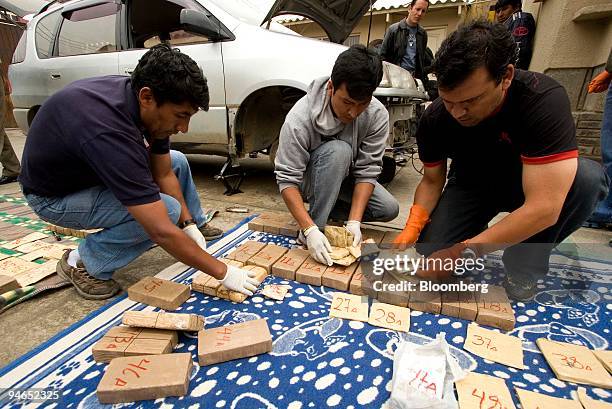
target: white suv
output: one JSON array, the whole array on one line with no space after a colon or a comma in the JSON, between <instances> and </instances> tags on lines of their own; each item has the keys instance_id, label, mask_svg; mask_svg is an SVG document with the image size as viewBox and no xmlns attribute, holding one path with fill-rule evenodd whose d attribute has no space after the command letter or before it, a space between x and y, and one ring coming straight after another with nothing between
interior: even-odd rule
<instances>
[{"instance_id":1,"label":"white suv","mask_svg":"<svg viewBox=\"0 0 612 409\"><path fill-rule=\"evenodd\" d=\"M167 41L192 57L202 68L208 80L210 93L210 108L208 112L199 112L192 118L188 133L172 136L173 147L187 153L227 155L230 164L236 164L238 158L256 152L274 153L280 128L289 109L305 92L308 85L314 78L330 74L335 59L346 47L332 43L303 37L277 23L261 24L273 14L303 11L283 7L285 1L277 1L267 17L247 0L73 0L48 4L32 18L15 51L8 73L13 89L14 116L22 130L27 131L37 111L46 98L69 83L80 78L114 74L129 75L148 48L161 41ZM409 131L414 124L418 105L427 98L422 86L416 83L407 71L385 63L385 76L375 95L389 108L391 120L390 146L404 143L411 135ZM330 3L346 3L345 11L323 10L322 24L334 40L348 35L369 4L369 0ZM358 17L346 18L347 11ZM311 1L319 7L326 2ZM337 24L330 23L330 16L334 17Z\"/></svg>"}]
</instances>

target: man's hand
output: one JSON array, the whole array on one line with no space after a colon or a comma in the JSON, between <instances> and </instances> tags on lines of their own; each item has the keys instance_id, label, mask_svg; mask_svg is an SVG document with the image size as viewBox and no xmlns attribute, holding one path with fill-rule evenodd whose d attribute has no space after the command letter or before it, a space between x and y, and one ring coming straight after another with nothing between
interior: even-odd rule
<instances>
[{"instance_id":1,"label":"man's hand","mask_svg":"<svg viewBox=\"0 0 612 409\"><path fill-rule=\"evenodd\" d=\"M444 281L449 279L454 271L457 259L462 258L462 252L469 246L464 242L453 245L449 248L439 250L431 254L425 261L425 268L419 269L416 273L417 276L424 279L431 279L440 281Z\"/></svg>"},{"instance_id":2,"label":"man's hand","mask_svg":"<svg viewBox=\"0 0 612 409\"><path fill-rule=\"evenodd\" d=\"M607 90L612 79L612 73L609 72L605 70L595 77L589 84L588 89L588 93L599 93L603 92Z\"/></svg>"},{"instance_id":3,"label":"man's hand","mask_svg":"<svg viewBox=\"0 0 612 409\"><path fill-rule=\"evenodd\" d=\"M195 241L202 250L206 250L207 244L206 246L206 241L204 237L198 228L195 224L191 224L181 229L194 241Z\"/></svg>"},{"instance_id":4,"label":"man's hand","mask_svg":"<svg viewBox=\"0 0 612 409\"><path fill-rule=\"evenodd\" d=\"M223 280L220 280L221 284L230 290L242 293L248 296L252 296L257 287L260 283L255 279L256 273L252 271L243 270L234 266L228 265L226 274Z\"/></svg>"},{"instance_id":5,"label":"man's hand","mask_svg":"<svg viewBox=\"0 0 612 409\"><path fill-rule=\"evenodd\" d=\"M354 247L358 246L362 240L362 234L360 228L360 221L352 220L348 220L345 227L353 236L354 238L352 245Z\"/></svg>"},{"instance_id":6,"label":"man's hand","mask_svg":"<svg viewBox=\"0 0 612 409\"><path fill-rule=\"evenodd\" d=\"M308 249L312 257L317 261L323 264L330 266L332 265L332 260L329 254L332 250L331 246L328 240L325 236L319 229L317 226L313 226L305 231L306 240Z\"/></svg>"},{"instance_id":7,"label":"man's hand","mask_svg":"<svg viewBox=\"0 0 612 409\"><path fill-rule=\"evenodd\" d=\"M393 243L394 247L400 250L404 250L409 246L413 245L417 240L422 230L429 221L429 213L425 208L415 203L411 208L410 214L402 233L396 237Z\"/></svg>"}]
</instances>

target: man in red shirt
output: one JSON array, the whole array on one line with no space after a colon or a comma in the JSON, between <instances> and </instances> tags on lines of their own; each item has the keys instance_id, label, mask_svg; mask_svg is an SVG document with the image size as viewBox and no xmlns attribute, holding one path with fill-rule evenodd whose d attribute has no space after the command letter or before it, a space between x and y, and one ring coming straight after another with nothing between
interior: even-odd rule
<instances>
[{"instance_id":1,"label":"man in red shirt","mask_svg":"<svg viewBox=\"0 0 612 409\"><path fill-rule=\"evenodd\" d=\"M432 263L417 274L430 278L445 278L450 275L457 259L478 256L504 248L505 286L511 298L529 301L535 294L537 280L547 274L550 253L554 247L579 227L591 214L597 202L605 197L609 184L600 164L578 157L575 129L567 93L555 80L543 74L515 69L516 44L503 25L477 21L462 27L445 39L437 53L434 68L438 81L440 97L429 106L420 121L417 137L420 158L424 163L424 175L417 188L410 216L403 232L395 241L396 247L403 248L418 241L415 249L432 260L452 260L452 264ZM502 220L488 228L488 224L499 212L510 212ZM447 162L452 160L447 177Z\"/></svg>"}]
</instances>

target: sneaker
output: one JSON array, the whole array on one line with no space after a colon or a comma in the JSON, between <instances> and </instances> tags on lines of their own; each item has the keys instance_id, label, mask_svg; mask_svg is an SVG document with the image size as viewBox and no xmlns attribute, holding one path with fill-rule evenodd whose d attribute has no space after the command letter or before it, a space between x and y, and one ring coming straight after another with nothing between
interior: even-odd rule
<instances>
[{"instance_id":1,"label":"sneaker","mask_svg":"<svg viewBox=\"0 0 612 409\"><path fill-rule=\"evenodd\" d=\"M0 185L6 184L10 183L15 182L18 180L18 176L4 176L0 177Z\"/></svg>"},{"instance_id":2,"label":"sneaker","mask_svg":"<svg viewBox=\"0 0 612 409\"><path fill-rule=\"evenodd\" d=\"M207 241L216 239L220 238L223 234L223 230L220 229L215 227L208 224L205 224L197 228L199 229L199 230Z\"/></svg>"},{"instance_id":3,"label":"sneaker","mask_svg":"<svg viewBox=\"0 0 612 409\"><path fill-rule=\"evenodd\" d=\"M530 282L518 280L506 272L506 275L503 284L503 286L506 290L508 297L516 301L524 302L528 302L532 300L535 296L537 291L537 285L536 281Z\"/></svg>"},{"instance_id":4,"label":"sneaker","mask_svg":"<svg viewBox=\"0 0 612 409\"><path fill-rule=\"evenodd\" d=\"M68 256L71 250L66 250L62 258L58 263L56 269L57 274L62 278L72 283L78 293L85 299L98 300L110 298L121 290L118 284L113 279L105 280L101 280L89 275L82 264L77 268L73 267L68 264Z\"/></svg>"}]
</instances>

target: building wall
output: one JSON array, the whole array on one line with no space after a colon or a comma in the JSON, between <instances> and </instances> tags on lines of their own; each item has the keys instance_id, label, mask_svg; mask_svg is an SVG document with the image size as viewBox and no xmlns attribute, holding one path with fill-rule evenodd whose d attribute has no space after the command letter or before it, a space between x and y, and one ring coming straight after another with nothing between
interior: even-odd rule
<instances>
[{"instance_id":1,"label":"building wall","mask_svg":"<svg viewBox=\"0 0 612 409\"><path fill-rule=\"evenodd\" d=\"M612 21L611 17L573 22L575 13L584 7L608 4L610 0L545 0L539 4L531 0L526 0L524 8L528 11L537 11L537 24L533 58L529 69L545 73L561 83L568 92L577 129L576 133L581 155L595 159L600 159L601 155L599 140L604 100L606 93L590 94L586 92L587 86L591 79L602 71L612 47Z\"/></svg>"},{"instance_id":2,"label":"building wall","mask_svg":"<svg viewBox=\"0 0 612 409\"><path fill-rule=\"evenodd\" d=\"M438 8L432 7L422 20L422 25L428 32L433 29L434 35L440 31L444 31L446 35L456 29L461 19L457 6ZM384 38L384 34L390 25L397 22L406 17L407 13L407 9L395 9L389 13L383 13L373 14L372 25L370 33L370 41ZM304 36L314 38L325 38L327 36L323 29L317 24L310 21L305 22L285 23L288 27ZM359 35L359 44L368 45L368 35L369 19L366 15L355 28L351 35ZM437 49L437 47L431 47L434 54Z\"/></svg>"}]
</instances>

